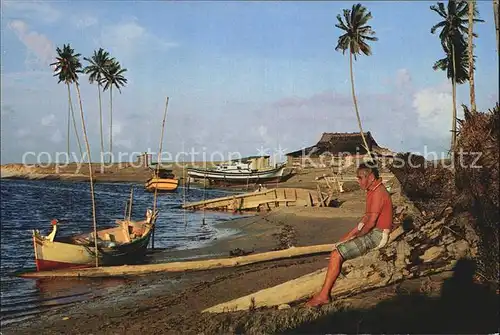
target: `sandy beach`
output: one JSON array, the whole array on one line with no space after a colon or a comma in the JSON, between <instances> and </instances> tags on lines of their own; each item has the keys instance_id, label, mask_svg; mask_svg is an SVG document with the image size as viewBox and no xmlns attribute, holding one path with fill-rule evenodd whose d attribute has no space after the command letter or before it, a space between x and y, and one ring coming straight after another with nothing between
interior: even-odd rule
<instances>
[{"instance_id":1,"label":"sandy beach","mask_svg":"<svg viewBox=\"0 0 500 335\"><path fill-rule=\"evenodd\" d=\"M277 261L273 261L234 268L195 272L158 274L133 278L125 285L119 288L112 288L110 293L86 302L63 308L19 324L13 324L3 328L3 334L36 332L49 333L65 332L71 329L72 333L134 333L142 332L153 333L169 330L175 333L180 331L194 320L202 316L199 311L212 305L270 286L292 279L322 268L327 264L326 255L320 255ZM357 195L349 194L345 199L361 197L358 206L346 201L350 208L284 208L265 213L250 215L219 223L217 228L234 233L200 249L172 251L157 251L150 256L153 262L163 262L175 259L203 259L219 257L229 257L232 250L238 249L248 252L261 252L279 249L283 239L287 240L291 233L294 246L302 246L331 243L335 242L356 224L363 209L363 198L360 190ZM150 317L170 325L169 327L154 325ZM140 325L135 318L142 314ZM100 322L86 322L89 318ZM122 328L116 329L116 321ZM61 279L68 284L69 279Z\"/></svg>"},{"instance_id":2,"label":"sandy beach","mask_svg":"<svg viewBox=\"0 0 500 335\"><path fill-rule=\"evenodd\" d=\"M288 309L267 308L229 313L211 314L200 312L208 307L286 282L326 267L329 254L321 254L265 262L230 268L201 271L166 273L111 279L109 289L93 298L79 303L60 307L41 314L37 317L3 327L2 334L39 334L170 334L269 333L382 332L408 332L408 326L415 332L435 332L436 328L420 322L419 315L426 312L431 317L441 320L443 332L455 332L466 327L476 332L482 329L489 332L496 324L495 311L487 301L481 306L481 315L466 325L443 320L455 320L455 316L444 313L440 297L443 285L454 275L450 270L343 297L318 309L303 308L303 301L295 301ZM338 194L339 208L326 207L320 208L296 207L280 208L267 212L249 214L216 224L222 235L216 242L198 249L157 251L150 254L150 261L155 263L179 260L226 258L236 251L257 253L285 248L289 246L304 246L333 243L355 226L364 212L365 196L361 189ZM392 193L394 206L412 206L396 187ZM71 290L71 282L79 279L46 279L44 285L65 285ZM319 173L314 171L289 182L312 182ZM396 321L387 324L379 321L391 317ZM398 184L391 180L387 183L393 186ZM113 284L113 280L121 282L120 286ZM411 309L411 316L405 313Z\"/></svg>"}]
</instances>

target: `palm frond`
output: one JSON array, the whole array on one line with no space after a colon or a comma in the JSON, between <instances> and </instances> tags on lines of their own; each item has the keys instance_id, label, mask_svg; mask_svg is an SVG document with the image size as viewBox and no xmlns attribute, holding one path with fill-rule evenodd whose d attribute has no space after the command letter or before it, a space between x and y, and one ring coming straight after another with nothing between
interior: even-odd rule
<instances>
[{"instance_id":1,"label":"palm frond","mask_svg":"<svg viewBox=\"0 0 500 335\"><path fill-rule=\"evenodd\" d=\"M366 24L372 17L371 13L367 11L366 7L358 3L353 5L351 9L343 9L342 14L336 17L338 22L335 26L345 32L345 33L339 36L337 45L335 48L336 51L342 51L343 55L348 49L356 61L358 55L362 54L367 55L371 55L371 49L367 42L368 41L376 41L379 39L373 35L376 35L371 26Z\"/></svg>"}]
</instances>

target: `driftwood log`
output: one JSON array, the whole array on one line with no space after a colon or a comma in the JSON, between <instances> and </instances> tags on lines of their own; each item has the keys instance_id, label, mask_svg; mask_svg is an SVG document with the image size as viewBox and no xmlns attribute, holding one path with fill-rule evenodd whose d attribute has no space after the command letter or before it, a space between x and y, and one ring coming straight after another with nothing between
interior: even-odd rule
<instances>
[{"instance_id":1,"label":"driftwood log","mask_svg":"<svg viewBox=\"0 0 500 335\"><path fill-rule=\"evenodd\" d=\"M340 297L391 284L407 278L418 277L449 270L453 267L458 259L474 253L471 243L447 228L448 219L450 211L439 220L431 219L419 227L405 232L401 225L392 232L387 246L379 250L372 251L362 257L344 263L341 275L335 284L331 293L332 297ZM326 273L325 268L270 288L267 288L245 296L207 308L202 312L220 313L264 307L279 306L308 298L320 290Z\"/></svg>"},{"instance_id":2,"label":"driftwood log","mask_svg":"<svg viewBox=\"0 0 500 335\"><path fill-rule=\"evenodd\" d=\"M335 246L335 244L318 245L301 247L294 247L284 250L266 252L243 256L227 258L180 262L175 262L155 264L114 266L67 270L42 271L38 272L29 272L20 274L21 277L30 278L65 277L111 277L116 276L139 275L162 272L196 271L239 266L255 263L273 260L289 258L306 255L318 254L331 252Z\"/></svg>"}]
</instances>

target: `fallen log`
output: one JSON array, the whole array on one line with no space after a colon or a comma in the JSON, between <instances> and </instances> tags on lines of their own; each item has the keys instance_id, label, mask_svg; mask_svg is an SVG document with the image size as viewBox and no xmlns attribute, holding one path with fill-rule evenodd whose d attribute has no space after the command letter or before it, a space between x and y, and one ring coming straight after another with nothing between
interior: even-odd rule
<instances>
[{"instance_id":1,"label":"fallen log","mask_svg":"<svg viewBox=\"0 0 500 335\"><path fill-rule=\"evenodd\" d=\"M392 232L387 246L381 249L372 251L362 257L343 263L342 273L332 289L331 296L336 298L362 292L371 289L388 285L406 279L451 270L457 260L469 252L469 246L466 240L458 240L449 234L445 235L447 242L433 247L419 244L421 235L433 236L440 231L445 219L438 221L431 220L426 227L420 227L419 231L405 234L403 239L397 239L404 234L403 228L399 227ZM217 313L277 306L309 298L321 288L326 272L326 268L319 270L290 281L226 302L213 306L202 311L203 312ZM427 240L431 244L437 240Z\"/></svg>"},{"instance_id":2,"label":"fallen log","mask_svg":"<svg viewBox=\"0 0 500 335\"><path fill-rule=\"evenodd\" d=\"M320 245L298 247L294 247L283 250L266 252L243 256L228 258L201 260L197 261L175 262L155 264L113 266L62 270L31 272L26 272L18 275L21 277L28 278L67 277L111 277L148 274L162 272L196 271L239 266L266 261L282 259L315 254L328 253L332 251L336 244L324 244Z\"/></svg>"}]
</instances>

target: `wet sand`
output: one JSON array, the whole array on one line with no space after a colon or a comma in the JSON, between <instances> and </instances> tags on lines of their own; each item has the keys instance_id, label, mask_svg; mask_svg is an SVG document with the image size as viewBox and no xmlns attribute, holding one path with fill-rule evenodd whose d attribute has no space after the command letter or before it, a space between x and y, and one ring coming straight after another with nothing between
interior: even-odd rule
<instances>
[{"instance_id":1,"label":"wet sand","mask_svg":"<svg viewBox=\"0 0 500 335\"><path fill-rule=\"evenodd\" d=\"M20 323L8 325L2 329L3 334L26 333L92 333L129 334L145 333L149 334L189 332L189 326L204 316L199 312L205 308L271 286L290 280L325 267L327 254L290 259L271 261L234 268L180 273L169 273L135 277L118 287L110 287L109 293L77 304L54 309L35 318ZM200 249L173 251L155 252L151 256L153 262L162 262L175 259L203 259L221 257L229 257L230 251L238 248L247 252L261 252L274 250L280 247L279 235L289 237L292 231L293 246L303 246L329 243L333 243L355 226L362 214L364 203L360 192L361 201L355 201L357 206L349 202L347 208L304 208L290 207L219 223L218 229L228 229L237 233ZM60 283L52 281L49 285L45 279L45 287L65 285L71 288L71 279L57 279ZM356 199L351 193L346 197Z\"/></svg>"}]
</instances>

